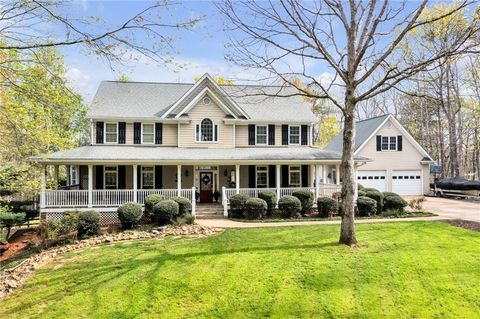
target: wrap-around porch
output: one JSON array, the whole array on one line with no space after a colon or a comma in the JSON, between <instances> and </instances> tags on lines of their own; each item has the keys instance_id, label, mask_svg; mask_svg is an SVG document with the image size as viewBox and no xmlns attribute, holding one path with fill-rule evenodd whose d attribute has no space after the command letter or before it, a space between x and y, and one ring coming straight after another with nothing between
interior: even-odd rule
<instances>
[{"instance_id":1,"label":"wrap-around porch","mask_svg":"<svg viewBox=\"0 0 480 319\"><path fill-rule=\"evenodd\" d=\"M182 196L192 200L192 213L195 214L195 203L207 203L217 200L223 204L225 214L228 208L230 196L239 193L244 193L256 198L261 190L269 189L277 193L277 200L282 196L291 194L298 189L308 189L314 193L315 197L328 196L340 190L340 175L338 163L303 163L242 165L238 164L230 165L181 165L147 165L143 164L119 165L108 163L97 163L84 165L54 165L51 188L46 190L47 171L47 165L43 166L40 200L40 208L42 212L60 212L66 209L98 209L102 211L112 211L124 203L133 202L144 203L144 198L151 194L162 194L167 198ZM65 170L66 184L59 186L60 169Z\"/></svg>"}]
</instances>

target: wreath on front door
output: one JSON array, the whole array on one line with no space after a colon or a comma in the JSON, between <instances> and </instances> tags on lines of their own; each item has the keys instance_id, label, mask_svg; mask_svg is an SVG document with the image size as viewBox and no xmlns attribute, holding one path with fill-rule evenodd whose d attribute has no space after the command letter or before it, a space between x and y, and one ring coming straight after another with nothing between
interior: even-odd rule
<instances>
[{"instance_id":1,"label":"wreath on front door","mask_svg":"<svg viewBox=\"0 0 480 319\"><path fill-rule=\"evenodd\" d=\"M205 175L202 177L202 181L204 185L208 185L211 181L211 179L209 175Z\"/></svg>"}]
</instances>

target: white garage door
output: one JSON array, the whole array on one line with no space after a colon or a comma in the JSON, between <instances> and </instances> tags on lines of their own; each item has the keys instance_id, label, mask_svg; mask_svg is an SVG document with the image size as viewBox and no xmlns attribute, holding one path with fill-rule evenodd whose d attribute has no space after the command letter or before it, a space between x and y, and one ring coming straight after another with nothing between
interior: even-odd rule
<instances>
[{"instance_id":1,"label":"white garage door","mask_svg":"<svg viewBox=\"0 0 480 319\"><path fill-rule=\"evenodd\" d=\"M385 179L386 174L385 171L358 171L357 174L357 181L363 186L367 188L375 188L382 192L386 191L386 177Z\"/></svg>"},{"instance_id":2,"label":"white garage door","mask_svg":"<svg viewBox=\"0 0 480 319\"><path fill-rule=\"evenodd\" d=\"M392 171L392 191L401 195L419 195L423 194L422 187L421 170L414 170L410 171Z\"/></svg>"}]
</instances>

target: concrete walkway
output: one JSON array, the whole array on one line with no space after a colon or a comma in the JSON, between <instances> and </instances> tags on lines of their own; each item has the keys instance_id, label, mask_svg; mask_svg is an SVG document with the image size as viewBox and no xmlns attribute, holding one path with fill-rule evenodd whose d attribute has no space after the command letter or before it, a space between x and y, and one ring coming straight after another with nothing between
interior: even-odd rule
<instances>
[{"instance_id":1,"label":"concrete walkway","mask_svg":"<svg viewBox=\"0 0 480 319\"><path fill-rule=\"evenodd\" d=\"M340 220L311 221L287 222L241 222L223 218L221 219L197 219L195 223L205 226L223 228L247 228L270 227L295 226L315 225L330 224L340 224ZM449 218L437 216L433 216L431 217L423 217L401 218L370 219L357 219L355 223L357 224L364 223L374 223L395 222L418 221L427 221L444 220Z\"/></svg>"},{"instance_id":2,"label":"concrete walkway","mask_svg":"<svg viewBox=\"0 0 480 319\"><path fill-rule=\"evenodd\" d=\"M480 222L480 202L476 201L450 199L427 197L423 207L424 211L428 211L436 214L439 216L427 217L399 218L371 219L357 219L355 223L374 223L395 222L418 221L430 221L452 219L462 219ZM197 219L196 223L206 226L224 228L244 228L267 227L298 226L305 225L340 224L340 220L285 222L241 222L220 218L218 219Z\"/></svg>"}]
</instances>

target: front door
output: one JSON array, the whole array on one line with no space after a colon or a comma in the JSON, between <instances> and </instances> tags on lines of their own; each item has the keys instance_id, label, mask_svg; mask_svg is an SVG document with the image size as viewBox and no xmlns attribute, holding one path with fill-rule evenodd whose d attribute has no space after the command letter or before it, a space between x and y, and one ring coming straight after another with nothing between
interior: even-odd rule
<instances>
[{"instance_id":1,"label":"front door","mask_svg":"<svg viewBox=\"0 0 480 319\"><path fill-rule=\"evenodd\" d=\"M212 202L213 192L213 173L211 172L201 172L200 175L200 202Z\"/></svg>"}]
</instances>

